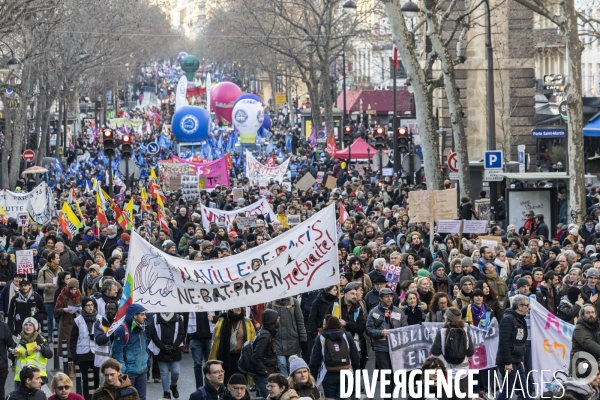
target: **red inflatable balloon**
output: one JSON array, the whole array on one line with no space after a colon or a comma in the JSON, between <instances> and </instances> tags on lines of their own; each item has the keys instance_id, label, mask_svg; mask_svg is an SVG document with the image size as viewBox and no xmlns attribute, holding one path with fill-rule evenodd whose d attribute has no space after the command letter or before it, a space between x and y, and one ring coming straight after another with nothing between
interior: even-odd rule
<instances>
[{"instance_id":1,"label":"red inflatable balloon","mask_svg":"<svg viewBox=\"0 0 600 400\"><path fill-rule=\"evenodd\" d=\"M218 122L224 120L231 124L232 122L232 114L234 102L242 93L241 89L238 86L231 82L221 82L211 88L211 108L215 113Z\"/></svg>"}]
</instances>

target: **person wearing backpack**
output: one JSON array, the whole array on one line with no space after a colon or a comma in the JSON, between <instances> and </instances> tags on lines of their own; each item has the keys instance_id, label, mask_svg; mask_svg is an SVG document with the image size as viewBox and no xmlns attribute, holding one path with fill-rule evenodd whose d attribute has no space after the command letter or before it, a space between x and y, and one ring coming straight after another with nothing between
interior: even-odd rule
<instances>
[{"instance_id":1,"label":"person wearing backpack","mask_svg":"<svg viewBox=\"0 0 600 400\"><path fill-rule=\"evenodd\" d=\"M343 330L341 322L337 317L330 315L326 315L322 331L317 338L312 353L309 367L311 375L317 377L316 386L322 385L325 398L340 399L340 371L345 369L356 370L360 367L360 353L359 349L350 333Z\"/></svg>"},{"instance_id":2,"label":"person wearing backpack","mask_svg":"<svg viewBox=\"0 0 600 400\"><path fill-rule=\"evenodd\" d=\"M293 297L289 297L271 301L266 308L275 310L278 314L280 319L280 327L277 332L275 339L278 367L280 373L287 377L289 369L288 357L294 355L307 354L307 335L304 323L304 318L301 309L299 301Z\"/></svg>"},{"instance_id":3,"label":"person wearing backpack","mask_svg":"<svg viewBox=\"0 0 600 400\"><path fill-rule=\"evenodd\" d=\"M126 311L125 321L114 331L114 337L112 345L113 357L122 365L122 373L127 374L132 384L138 392L140 400L146 400L146 394L147 373L148 365L148 342L145 329L146 313L146 309L142 306L138 304L131 304Z\"/></svg>"},{"instance_id":4,"label":"person wearing backpack","mask_svg":"<svg viewBox=\"0 0 600 400\"><path fill-rule=\"evenodd\" d=\"M469 331L461 317L461 312L458 308L449 307L444 314L444 324L443 328L437 331L431 350L431 354L441 358L445 363L448 369L452 369L456 374L458 370L468 370L469 366L468 358L474 355L474 345L472 337ZM468 383L466 375L460 381L459 387L463 394L467 392Z\"/></svg>"},{"instance_id":5,"label":"person wearing backpack","mask_svg":"<svg viewBox=\"0 0 600 400\"><path fill-rule=\"evenodd\" d=\"M251 359L251 363L253 371L245 371L254 373L253 379L255 383L258 397L268 398L267 383L267 379L270 374L278 372L277 351L276 353L275 339L280 323L279 315L275 310L269 309L265 309L262 314L262 325L252 345L253 352ZM242 354L240 358L240 362L244 361L244 350L242 350Z\"/></svg>"},{"instance_id":6,"label":"person wearing backpack","mask_svg":"<svg viewBox=\"0 0 600 400\"><path fill-rule=\"evenodd\" d=\"M389 348L388 339L389 330L406 326L408 325L406 316L402 310L392 304L394 297L394 292L388 288L382 288L379 292L379 305L372 309L367 318L366 333L371 339L372 347L375 352L376 368L392 370ZM392 393L394 389L394 383L388 386L387 393Z\"/></svg>"}]
</instances>

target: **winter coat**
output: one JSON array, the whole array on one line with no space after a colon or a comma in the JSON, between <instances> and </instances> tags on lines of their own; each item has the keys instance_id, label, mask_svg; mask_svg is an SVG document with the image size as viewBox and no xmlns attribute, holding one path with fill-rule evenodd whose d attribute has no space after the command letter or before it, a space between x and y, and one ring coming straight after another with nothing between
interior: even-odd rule
<instances>
[{"instance_id":1,"label":"winter coat","mask_svg":"<svg viewBox=\"0 0 600 400\"><path fill-rule=\"evenodd\" d=\"M430 279L432 283L434 293L435 292L445 292L451 297L453 289L453 283L451 279L445 274L442 278L437 277L434 272L430 272Z\"/></svg>"},{"instance_id":2,"label":"winter coat","mask_svg":"<svg viewBox=\"0 0 600 400\"><path fill-rule=\"evenodd\" d=\"M133 386L127 375L124 374L119 377L121 384L116 390L106 386L106 384L102 385L93 392L92 400L139 400L139 395L137 391Z\"/></svg>"},{"instance_id":3,"label":"winter coat","mask_svg":"<svg viewBox=\"0 0 600 400\"><path fill-rule=\"evenodd\" d=\"M455 308L461 309L466 305L470 304L472 300L470 296L466 295L460 289L459 293L456 298L452 303L452 307L457 307Z\"/></svg>"},{"instance_id":4,"label":"winter coat","mask_svg":"<svg viewBox=\"0 0 600 400\"><path fill-rule=\"evenodd\" d=\"M548 288L543 281L537 287L536 294L536 298L537 302L541 304L547 311L555 315L557 315L558 306L560 299L557 288ZM553 305L549 299L552 294L553 296Z\"/></svg>"},{"instance_id":5,"label":"winter coat","mask_svg":"<svg viewBox=\"0 0 600 400\"><path fill-rule=\"evenodd\" d=\"M317 400L321 398L322 397L320 392L318 388L316 387L308 387L308 385L304 385L300 386L301 385L296 384L294 389L300 398L309 398L313 400Z\"/></svg>"},{"instance_id":6,"label":"winter coat","mask_svg":"<svg viewBox=\"0 0 600 400\"><path fill-rule=\"evenodd\" d=\"M422 309L420 305L417 305L413 308L406 305L400 305L399 308L405 313L408 326L421 324L426 320L426 316Z\"/></svg>"},{"instance_id":7,"label":"winter coat","mask_svg":"<svg viewBox=\"0 0 600 400\"><path fill-rule=\"evenodd\" d=\"M438 310L434 312L431 311L427 313L425 320L425 322L444 322L444 312L446 311Z\"/></svg>"},{"instance_id":8,"label":"winter coat","mask_svg":"<svg viewBox=\"0 0 600 400\"><path fill-rule=\"evenodd\" d=\"M351 334L341 329L324 330L320 335L326 340L342 340L345 334L348 345L349 344L351 368L355 371L360 368L360 352L352 338ZM310 371L314 378L319 377L319 372L323 365L323 348L319 337L315 340L315 344L312 351L309 366Z\"/></svg>"},{"instance_id":9,"label":"winter coat","mask_svg":"<svg viewBox=\"0 0 600 400\"><path fill-rule=\"evenodd\" d=\"M582 306L576 302L572 304L566 295L561 298L558 308L557 316L562 320L566 322L571 324L575 324Z\"/></svg>"},{"instance_id":10,"label":"winter coat","mask_svg":"<svg viewBox=\"0 0 600 400\"><path fill-rule=\"evenodd\" d=\"M74 324L72 328L69 342L70 352L71 356L75 362L83 362L85 361L90 362L95 360L95 355L96 345L94 341L94 324L97 319L97 314L87 316L93 320L87 320L81 315L74 319ZM80 330L80 323L82 328Z\"/></svg>"},{"instance_id":11,"label":"winter coat","mask_svg":"<svg viewBox=\"0 0 600 400\"><path fill-rule=\"evenodd\" d=\"M0 282L11 282L14 276L17 271L16 264L9 258L8 264L5 266L0 265Z\"/></svg>"},{"instance_id":12,"label":"winter coat","mask_svg":"<svg viewBox=\"0 0 600 400\"><path fill-rule=\"evenodd\" d=\"M282 393L277 400L297 400L300 398L299 397L296 391L292 389L288 389L288 390ZM274 398L268 395L267 400L274 400Z\"/></svg>"},{"instance_id":13,"label":"winter coat","mask_svg":"<svg viewBox=\"0 0 600 400\"><path fill-rule=\"evenodd\" d=\"M583 299L586 304L592 304L590 300L590 298L592 295L590 288L586 282L581 288L581 295ZM596 316L600 315L600 299L593 303L593 304L596 309ZM599 295L600 298L600 283L597 283L595 287L596 291Z\"/></svg>"},{"instance_id":14,"label":"winter coat","mask_svg":"<svg viewBox=\"0 0 600 400\"><path fill-rule=\"evenodd\" d=\"M251 359L257 376L266 377L270 374L279 372L277 364L277 354L275 344L275 337L277 333L275 326L277 319L279 316L277 312L273 310L265 310L263 317L263 324L256 337L253 342L254 346L254 357Z\"/></svg>"},{"instance_id":15,"label":"winter coat","mask_svg":"<svg viewBox=\"0 0 600 400\"><path fill-rule=\"evenodd\" d=\"M402 310L392 305L389 321L385 321L385 310L381 304L380 304L369 312L367 319L366 333L372 340L372 346L375 352L389 352L389 347L387 338L384 338L382 332L385 329L391 329L408 326L406 316Z\"/></svg>"},{"instance_id":16,"label":"winter coat","mask_svg":"<svg viewBox=\"0 0 600 400\"><path fill-rule=\"evenodd\" d=\"M7 355L8 349L13 348L14 346L13 336L7 324L0 320L0 371L7 371L9 366Z\"/></svg>"},{"instance_id":17,"label":"winter coat","mask_svg":"<svg viewBox=\"0 0 600 400\"><path fill-rule=\"evenodd\" d=\"M144 326L137 326L132 329L133 318L135 314L140 313L143 309L142 305L133 304L128 307L126 313L125 322L118 327L114 332L113 349L113 358L120 362L122 369L121 373L140 374L147 370L148 354L147 350L148 346L148 342ZM126 332L129 332L127 343L126 341Z\"/></svg>"},{"instance_id":18,"label":"winter coat","mask_svg":"<svg viewBox=\"0 0 600 400\"><path fill-rule=\"evenodd\" d=\"M150 338L152 342L149 348L153 351L152 344L159 350L159 354L155 354L153 358L157 361L163 361L167 362L176 361L181 361L182 358L181 347L185 339L185 327L183 317L176 313L169 321L165 321L160 314L154 314L151 319ZM164 347L168 345L172 347L172 350L167 352ZM157 329L158 325L160 328L160 335ZM176 324L177 326L177 335L176 332Z\"/></svg>"},{"instance_id":19,"label":"winter coat","mask_svg":"<svg viewBox=\"0 0 600 400\"><path fill-rule=\"evenodd\" d=\"M19 385L19 388L8 395L7 400L45 400L47 399L46 395L43 390L35 390L27 387L23 385Z\"/></svg>"},{"instance_id":20,"label":"winter coat","mask_svg":"<svg viewBox=\"0 0 600 400\"><path fill-rule=\"evenodd\" d=\"M77 254L73 251L67 248L61 253L60 254L60 260L59 265L65 270L66 270L73 267L72 260L77 257Z\"/></svg>"},{"instance_id":21,"label":"winter coat","mask_svg":"<svg viewBox=\"0 0 600 400\"><path fill-rule=\"evenodd\" d=\"M598 320L596 320L594 324L587 323L583 318L578 318L577 323L573 331L571 352L569 358L571 361L577 352L586 352L591 354L594 359L600 359L600 333ZM572 366L570 363L569 368L569 375L572 375Z\"/></svg>"},{"instance_id":22,"label":"winter coat","mask_svg":"<svg viewBox=\"0 0 600 400\"><path fill-rule=\"evenodd\" d=\"M38 289L43 291L43 297L44 303L54 303L54 295L57 289L57 286L52 287L49 285L53 284L53 278L57 278L59 273L63 272L63 268L59 266L55 273L48 268L48 263L38 272Z\"/></svg>"},{"instance_id":23,"label":"winter coat","mask_svg":"<svg viewBox=\"0 0 600 400\"><path fill-rule=\"evenodd\" d=\"M525 346L528 335L528 331L525 316L519 314L511 308L506 311L502 320L499 326L499 342L496 360L496 365L500 366L522 362L525 351Z\"/></svg>"},{"instance_id":24,"label":"winter coat","mask_svg":"<svg viewBox=\"0 0 600 400\"><path fill-rule=\"evenodd\" d=\"M227 388L223 385L217 390L207 381L205 381L204 385L191 394L189 400L221 400Z\"/></svg>"},{"instance_id":25,"label":"winter coat","mask_svg":"<svg viewBox=\"0 0 600 400\"><path fill-rule=\"evenodd\" d=\"M446 330L453 329L461 329L459 328L453 328L445 323L443 329L438 329L435 336L433 344L431 348L431 354L438 357L443 355L442 346L442 339L446 343L446 334L451 333ZM473 338L467 324L464 325L467 330L468 340L468 347L464 355L465 358L473 356L475 350ZM460 365L462 366L462 364L457 364L457 366ZM442 334L444 337L442 338ZM445 345L444 348L445 351Z\"/></svg>"},{"instance_id":26,"label":"winter coat","mask_svg":"<svg viewBox=\"0 0 600 400\"><path fill-rule=\"evenodd\" d=\"M267 308L275 310L279 314L280 320L280 326L277 331L277 335L275 336L276 350L278 356L290 356L300 353L300 342L307 342L307 336L304 324L304 320L298 299L290 297L281 299L268 303Z\"/></svg>"},{"instance_id":27,"label":"winter coat","mask_svg":"<svg viewBox=\"0 0 600 400\"><path fill-rule=\"evenodd\" d=\"M485 278L488 285L498 293L498 301L503 303L509 291L507 286L505 280L493 274L485 274Z\"/></svg>"},{"instance_id":28,"label":"winter coat","mask_svg":"<svg viewBox=\"0 0 600 400\"><path fill-rule=\"evenodd\" d=\"M376 286L373 286L373 288L367 294L364 299L368 312L378 305L380 301L379 298L379 291L378 291ZM393 300L392 304L397 304L398 302L398 296L394 291L393 296Z\"/></svg>"},{"instance_id":29,"label":"winter coat","mask_svg":"<svg viewBox=\"0 0 600 400\"><path fill-rule=\"evenodd\" d=\"M307 334L308 340L314 340L318 335L322 327L324 318L327 313L327 310L332 303L337 300L338 297L326 292L320 292L315 300L312 304L308 320Z\"/></svg>"},{"instance_id":30,"label":"winter coat","mask_svg":"<svg viewBox=\"0 0 600 400\"><path fill-rule=\"evenodd\" d=\"M27 298L23 298L20 292L14 296L10 302L10 307L7 316L7 322L9 327L14 334L17 335L22 331L22 324L25 319L32 316L37 320L40 327L47 316L46 309L43 301L40 295L34 292L30 288L30 294Z\"/></svg>"}]
</instances>

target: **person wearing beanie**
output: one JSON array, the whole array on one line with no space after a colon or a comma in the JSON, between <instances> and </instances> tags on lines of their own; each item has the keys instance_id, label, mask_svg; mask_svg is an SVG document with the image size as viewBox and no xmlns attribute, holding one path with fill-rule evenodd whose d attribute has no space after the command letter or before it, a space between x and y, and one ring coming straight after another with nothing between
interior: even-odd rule
<instances>
[{"instance_id":1,"label":"person wearing beanie","mask_svg":"<svg viewBox=\"0 0 600 400\"><path fill-rule=\"evenodd\" d=\"M115 271L111 268L106 268L103 273L102 275L104 279L104 280L109 279L114 279Z\"/></svg>"},{"instance_id":2,"label":"person wearing beanie","mask_svg":"<svg viewBox=\"0 0 600 400\"><path fill-rule=\"evenodd\" d=\"M484 275L480 272L479 267L474 265L473 260L469 257L464 257L461 259L462 271L462 276L470 276L476 281L480 280L484 280Z\"/></svg>"},{"instance_id":3,"label":"person wearing beanie","mask_svg":"<svg viewBox=\"0 0 600 400\"><path fill-rule=\"evenodd\" d=\"M558 306L557 316L564 321L571 324L575 325L577 322L577 318L581 309L583 306L584 302L583 298L581 294L581 290L575 286L571 286L567 291L567 294L562 297Z\"/></svg>"},{"instance_id":4,"label":"person wearing beanie","mask_svg":"<svg viewBox=\"0 0 600 400\"><path fill-rule=\"evenodd\" d=\"M232 245L233 254L238 254L246 250L247 248L246 244L243 239L240 238L235 240L233 246Z\"/></svg>"},{"instance_id":5,"label":"person wearing beanie","mask_svg":"<svg viewBox=\"0 0 600 400\"><path fill-rule=\"evenodd\" d=\"M70 276L76 279L80 282L80 290L82 290L83 281L84 281L86 274L87 276L87 272L83 267L83 260L79 257L77 257L73 259L72 263L72 267L65 269L72 275Z\"/></svg>"},{"instance_id":6,"label":"person wearing beanie","mask_svg":"<svg viewBox=\"0 0 600 400\"><path fill-rule=\"evenodd\" d=\"M320 392L316 386L315 378L311 375L307 363L301 358L295 355L289 357L290 369L289 383L291 389L295 390L299 397L300 398L308 398L314 400L321 398Z\"/></svg>"},{"instance_id":7,"label":"person wearing beanie","mask_svg":"<svg viewBox=\"0 0 600 400\"><path fill-rule=\"evenodd\" d=\"M243 374L236 373L231 376L227 382L226 388L223 394L223 400L249 400L252 399L247 389L248 382Z\"/></svg>"},{"instance_id":8,"label":"person wearing beanie","mask_svg":"<svg viewBox=\"0 0 600 400\"><path fill-rule=\"evenodd\" d=\"M267 398L269 395L267 389L267 379L270 374L279 372L278 368L277 355L275 344L275 337L280 326L279 314L275 310L269 309L265 309L262 314L262 325L254 341L254 351L252 361L256 376L253 377L256 387L257 397Z\"/></svg>"},{"instance_id":9,"label":"person wearing beanie","mask_svg":"<svg viewBox=\"0 0 600 400\"><path fill-rule=\"evenodd\" d=\"M456 339L467 340L468 344L466 347L464 355L457 355L456 360L451 360L445 359L447 368L451 368L458 373L458 370L468 370L468 357L473 356L475 350L473 339L470 332L467 328L463 319L461 311L455 307L449 307L444 314L444 326L436 332L433 344L431 348L431 354L438 357L443 356L447 357L445 353L446 346L442 346L443 340L446 344L451 334ZM464 392L467 388L467 380L466 376L460 380L459 387Z\"/></svg>"},{"instance_id":10,"label":"person wearing beanie","mask_svg":"<svg viewBox=\"0 0 600 400\"><path fill-rule=\"evenodd\" d=\"M6 313L6 320L13 335L17 336L22 331L22 324L25 319L29 317L35 318L40 326L47 317L46 310L43 299L40 295L33 290L31 282L25 277L15 274L12 283L4 288L2 292L2 298L8 298L8 294L13 293L13 286L16 285L17 292L13 295L11 299L7 299L5 305L8 309Z\"/></svg>"},{"instance_id":11,"label":"person wearing beanie","mask_svg":"<svg viewBox=\"0 0 600 400\"><path fill-rule=\"evenodd\" d=\"M256 247L257 243L256 242L256 237L253 233L249 233L246 237L247 248L251 248Z\"/></svg>"},{"instance_id":12,"label":"person wearing beanie","mask_svg":"<svg viewBox=\"0 0 600 400\"><path fill-rule=\"evenodd\" d=\"M462 317L466 323L484 330L487 330L491 321L495 316L494 311L487 306L484 301L485 299L485 295L482 289L473 289L472 296L472 303L464 306L461 310Z\"/></svg>"},{"instance_id":13,"label":"person wearing beanie","mask_svg":"<svg viewBox=\"0 0 600 400\"><path fill-rule=\"evenodd\" d=\"M164 252L165 252L171 256L175 257L179 257L176 244L172 241L168 240L163 243L163 248Z\"/></svg>"},{"instance_id":14,"label":"person wearing beanie","mask_svg":"<svg viewBox=\"0 0 600 400\"><path fill-rule=\"evenodd\" d=\"M583 299L585 303L589 303L593 305L596 309L597 315L600 315L600 302L597 297L600 297L600 285L599 280L600 274L596 268L589 268L585 274L586 284L581 287L581 294Z\"/></svg>"},{"instance_id":15,"label":"person wearing beanie","mask_svg":"<svg viewBox=\"0 0 600 400\"><path fill-rule=\"evenodd\" d=\"M96 349L96 344L94 340L94 324L97 319L97 304L94 298L83 296L81 302L81 311L80 315L76 317L71 332L70 343L70 351L74 356L74 360L78 365L82 375L83 383L82 387L84 398L89 398L88 385L88 370L93 373L94 388L99 387L99 370L94 364Z\"/></svg>"},{"instance_id":16,"label":"person wearing beanie","mask_svg":"<svg viewBox=\"0 0 600 400\"><path fill-rule=\"evenodd\" d=\"M463 276L460 280L460 286L459 284L460 289L459 293L452 303L452 307L457 307L455 308L462 309L466 305L471 303L472 299L472 294L476 280L471 276Z\"/></svg>"},{"instance_id":17,"label":"person wearing beanie","mask_svg":"<svg viewBox=\"0 0 600 400\"><path fill-rule=\"evenodd\" d=\"M23 320L23 329L19 334L20 340L12 350L12 354L15 360L14 364L15 368L14 378L15 382L20 382L20 378L21 372L25 366L35 366L39 368L42 381L47 384L48 378L46 368L47 364L47 360L52 358L53 352L45 338L39 332L39 322L34 318L30 317ZM33 351L27 350L33 347ZM37 346L40 350L34 350Z\"/></svg>"},{"instance_id":18,"label":"person wearing beanie","mask_svg":"<svg viewBox=\"0 0 600 400\"><path fill-rule=\"evenodd\" d=\"M195 230L196 232L196 225L192 222L186 222L183 226L182 231L183 235L179 241L177 248L180 255L183 256L188 254L188 250L189 244L196 241Z\"/></svg>"},{"instance_id":19,"label":"person wearing beanie","mask_svg":"<svg viewBox=\"0 0 600 400\"><path fill-rule=\"evenodd\" d=\"M79 287L79 283L76 278L71 278L67 283L58 296L55 306L55 312L59 319L58 338L58 354L61 354L62 344L62 340L69 341L76 314L72 310L75 308L79 308L82 296ZM70 376L72 371L74 377L74 363L69 363L69 374ZM69 346L68 351L69 360L72 360L72 354Z\"/></svg>"},{"instance_id":20,"label":"person wearing beanie","mask_svg":"<svg viewBox=\"0 0 600 400\"><path fill-rule=\"evenodd\" d=\"M436 294L442 292L450 295L452 294L453 284L452 280L449 278L445 272L445 267L443 263L435 260L431 267L431 272L429 275L431 282L433 286L433 290Z\"/></svg>"}]
</instances>

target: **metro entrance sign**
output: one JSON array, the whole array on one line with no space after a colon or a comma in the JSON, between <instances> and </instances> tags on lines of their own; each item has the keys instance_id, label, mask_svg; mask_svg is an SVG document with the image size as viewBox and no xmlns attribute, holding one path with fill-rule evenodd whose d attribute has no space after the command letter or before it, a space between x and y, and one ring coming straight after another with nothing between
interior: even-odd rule
<instances>
[{"instance_id":1,"label":"metro entrance sign","mask_svg":"<svg viewBox=\"0 0 600 400\"><path fill-rule=\"evenodd\" d=\"M22 157L25 161L30 162L31 162L35 160L35 154L33 150L25 150L22 155Z\"/></svg>"}]
</instances>

